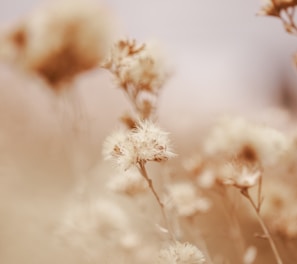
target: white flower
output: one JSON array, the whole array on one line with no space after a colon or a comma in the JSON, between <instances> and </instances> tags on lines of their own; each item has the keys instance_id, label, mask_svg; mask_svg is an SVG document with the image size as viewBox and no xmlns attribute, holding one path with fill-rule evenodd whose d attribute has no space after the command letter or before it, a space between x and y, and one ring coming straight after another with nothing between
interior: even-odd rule
<instances>
[{"instance_id":1,"label":"white flower","mask_svg":"<svg viewBox=\"0 0 297 264\"><path fill-rule=\"evenodd\" d=\"M137 163L137 154L136 150L134 146L135 145L131 138L130 133L130 131L129 131L120 130L115 132L106 139L103 146L103 155L106 160L112 160L116 161L117 165L125 170L126 170L132 166L132 165Z\"/></svg>"},{"instance_id":2,"label":"white flower","mask_svg":"<svg viewBox=\"0 0 297 264\"><path fill-rule=\"evenodd\" d=\"M258 182L261 176L261 171L254 169L238 164L229 164L229 163L225 165L220 169L219 174L218 181L225 185L234 185L235 187L242 188L250 188L256 185Z\"/></svg>"},{"instance_id":3,"label":"white flower","mask_svg":"<svg viewBox=\"0 0 297 264\"><path fill-rule=\"evenodd\" d=\"M205 168L206 169L203 169L197 177L197 179L196 181L200 188L208 189L214 186L216 180L216 176L213 170Z\"/></svg>"},{"instance_id":4,"label":"white flower","mask_svg":"<svg viewBox=\"0 0 297 264\"><path fill-rule=\"evenodd\" d=\"M137 157L138 161L165 161L172 157L176 155L171 151L170 142L168 137L168 133L163 131L150 121L143 121L145 122L140 122L137 128L131 132L131 137L135 143L136 148L137 152Z\"/></svg>"},{"instance_id":5,"label":"white flower","mask_svg":"<svg viewBox=\"0 0 297 264\"><path fill-rule=\"evenodd\" d=\"M127 131L120 131L116 132L107 138L104 144L103 150L103 154L106 159L111 159L116 160L117 164L125 170L129 169L132 165L136 165L139 163L144 163L148 161L155 161L159 162L168 160L170 158L176 155L171 151L168 133L164 132L160 129L153 123L150 121L144 121L139 123L135 129Z\"/></svg>"},{"instance_id":6,"label":"white flower","mask_svg":"<svg viewBox=\"0 0 297 264\"><path fill-rule=\"evenodd\" d=\"M260 162L264 166L268 166L275 165L289 147L289 142L285 136L285 135L275 129L250 123L243 119L239 118L224 118L211 132L204 144L204 151L209 155L226 155L230 157L242 156L248 160Z\"/></svg>"},{"instance_id":7,"label":"white flower","mask_svg":"<svg viewBox=\"0 0 297 264\"><path fill-rule=\"evenodd\" d=\"M79 200L75 200L73 204L65 212L56 230L56 234L63 242L72 247L77 251L81 251L82 256L86 259L94 261L99 259L102 255L106 254L105 250L115 250L115 248L130 249L134 249L140 244L140 238L131 225L131 221L126 211L115 202L104 198L105 199Z\"/></svg>"},{"instance_id":8,"label":"white flower","mask_svg":"<svg viewBox=\"0 0 297 264\"><path fill-rule=\"evenodd\" d=\"M211 205L210 201L206 198L199 196L194 185L186 182L181 183L177 183L173 184L168 187L169 197L170 201L177 211L178 215L184 217L189 217L194 215L198 213L205 213L210 209Z\"/></svg>"},{"instance_id":9,"label":"white flower","mask_svg":"<svg viewBox=\"0 0 297 264\"><path fill-rule=\"evenodd\" d=\"M193 245L186 243L175 242L175 243L171 245L167 248L163 249L159 252L158 260L157 260L156 264L205 264L206 262L205 258L203 254L198 248Z\"/></svg>"},{"instance_id":10,"label":"white flower","mask_svg":"<svg viewBox=\"0 0 297 264\"><path fill-rule=\"evenodd\" d=\"M111 190L115 192L122 193L129 195L133 195L144 192L147 188L147 183L143 177L139 172L139 171L135 169L131 169L120 173L112 178L108 183L107 187Z\"/></svg>"},{"instance_id":11,"label":"white flower","mask_svg":"<svg viewBox=\"0 0 297 264\"><path fill-rule=\"evenodd\" d=\"M109 59L106 65L115 75L120 86L124 87L125 89L130 88L137 90L146 90L156 94L167 79L170 73L169 68L166 64L156 45L150 44L137 45L135 41L121 40L114 45Z\"/></svg>"},{"instance_id":12,"label":"white flower","mask_svg":"<svg viewBox=\"0 0 297 264\"><path fill-rule=\"evenodd\" d=\"M97 66L105 57L110 46L110 40L109 19L105 10L91 1L83 0L65 0L61 1L50 1L45 8L41 8L32 13L20 24L8 34L6 41L0 41L0 57L4 53L5 59L15 62L27 70L36 72L46 79L51 84L56 84L62 81L69 80L77 74L89 69Z\"/></svg>"}]
</instances>

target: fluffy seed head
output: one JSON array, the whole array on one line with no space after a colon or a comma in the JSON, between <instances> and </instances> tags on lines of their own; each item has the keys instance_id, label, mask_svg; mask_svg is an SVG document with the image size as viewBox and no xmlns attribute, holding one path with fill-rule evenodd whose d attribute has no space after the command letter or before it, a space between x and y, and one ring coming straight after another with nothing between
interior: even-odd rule
<instances>
[{"instance_id":1,"label":"fluffy seed head","mask_svg":"<svg viewBox=\"0 0 297 264\"><path fill-rule=\"evenodd\" d=\"M106 159L112 159L116 161L118 165L125 170L138 163L144 163L148 161L155 161L159 162L167 160L175 155L171 150L169 141L168 134L157 127L153 122L149 121L145 121L139 123L135 129L127 131L119 131L115 133L108 137L104 144L103 150L103 154Z\"/></svg>"},{"instance_id":2,"label":"fluffy seed head","mask_svg":"<svg viewBox=\"0 0 297 264\"><path fill-rule=\"evenodd\" d=\"M175 243L171 245L167 248L163 249L159 252L158 260L157 260L156 264L205 264L206 262L205 258L203 254L198 248L193 245L186 243L175 242Z\"/></svg>"},{"instance_id":3,"label":"fluffy seed head","mask_svg":"<svg viewBox=\"0 0 297 264\"><path fill-rule=\"evenodd\" d=\"M23 22L16 26L0 44L0 57L16 63L27 70L38 74L42 77L50 84L54 86L58 85L59 83L72 80L74 76L86 70L96 67L104 58L110 45L110 22L105 9L90 1L76 0L73 1L67 0L61 1L54 1L50 3L44 8L40 8L27 17Z\"/></svg>"},{"instance_id":4,"label":"fluffy seed head","mask_svg":"<svg viewBox=\"0 0 297 264\"><path fill-rule=\"evenodd\" d=\"M120 87L127 89L132 89L152 92L156 94L167 79L170 73L168 66L164 63L165 61L157 48L152 44L146 44L138 45L135 41L125 40L121 40L116 43L111 51L110 57L104 65L108 68L115 74L116 80Z\"/></svg>"},{"instance_id":5,"label":"fluffy seed head","mask_svg":"<svg viewBox=\"0 0 297 264\"><path fill-rule=\"evenodd\" d=\"M259 163L263 166L270 166L275 165L289 148L289 142L284 134L272 128L251 123L241 118L224 118L219 123L211 132L204 144L204 150L207 155L223 155L230 158L237 157L248 163Z\"/></svg>"}]
</instances>

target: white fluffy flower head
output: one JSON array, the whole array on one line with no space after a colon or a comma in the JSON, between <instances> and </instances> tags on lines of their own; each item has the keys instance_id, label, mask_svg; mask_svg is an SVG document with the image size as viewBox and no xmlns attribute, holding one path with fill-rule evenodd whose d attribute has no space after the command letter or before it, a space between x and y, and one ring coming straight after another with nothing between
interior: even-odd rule
<instances>
[{"instance_id":1,"label":"white fluffy flower head","mask_svg":"<svg viewBox=\"0 0 297 264\"><path fill-rule=\"evenodd\" d=\"M271 166L276 164L288 148L289 146L289 142L285 135L275 129L265 126L251 123L241 118L225 118L214 128L205 142L204 147L205 152L209 155L224 155L234 157L242 154L243 151L247 159L251 159L260 163L264 166Z\"/></svg>"},{"instance_id":2,"label":"white fluffy flower head","mask_svg":"<svg viewBox=\"0 0 297 264\"><path fill-rule=\"evenodd\" d=\"M223 166L220 170L220 175L218 179L218 181L225 185L232 185L238 188L251 188L257 185L262 174L260 170L255 168L250 168L246 166L239 164L234 164L228 163Z\"/></svg>"},{"instance_id":3,"label":"white fluffy flower head","mask_svg":"<svg viewBox=\"0 0 297 264\"><path fill-rule=\"evenodd\" d=\"M111 159L116 161L119 166L126 170L133 165L137 165L139 163L144 163L148 161L155 161L159 162L167 160L175 155L171 150L169 141L168 134L160 129L153 123L150 121L145 121L139 123L135 129L127 131L119 131L115 133L108 137L104 144L103 150L103 154L106 159Z\"/></svg>"},{"instance_id":4,"label":"white fluffy flower head","mask_svg":"<svg viewBox=\"0 0 297 264\"><path fill-rule=\"evenodd\" d=\"M116 79L120 86L126 89L133 87L136 90L145 90L153 93L157 93L167 79L170 74L170 70L159 50L153 43L138 45L135 40L121 40L116 43L111 51L110 57L105 66L110 69L115 75Z\"/></svg>"},{"instance_id":5,"label":"white fluffy flower head","mask_svg":"<svg viewBox=\"0 0 297 264\"><path fill-rule=\"evenodd\" d=\"M194 185L190 183L185 182L178 183L172 184L168 187L169 197L173 207L177 210L177 214L182 217L189 217L193 216L198 213L205 213L210 209L211 205L210 201L206 198L203 197L198 194L196 189Z\"/></svg>"},{"instance_id":6,"label":"white fluffy flower head","mask_svg":"<svg viewBox=\"0 0 297 264\"><path fill-rule=\"evenodd\" d=\"M198 248L193 245L186 243L175 242L174 244L169 246L168 248L162 249L159 253L158 259L156 264L205 264L206 262L205 258L203 254Z\"/></svg>"}]
</instances>

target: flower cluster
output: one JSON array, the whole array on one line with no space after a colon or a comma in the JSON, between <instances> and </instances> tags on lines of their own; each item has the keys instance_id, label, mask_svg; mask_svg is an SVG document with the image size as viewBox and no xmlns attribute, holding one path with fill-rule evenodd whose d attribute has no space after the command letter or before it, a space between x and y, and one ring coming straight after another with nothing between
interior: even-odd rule
<instances>
[{"instance_id":1,"label":"flower cluster","mask_svg":"<svg viewBox=\"0 0 297 264\"><path fill-rule=\"evenodd\" d=\"M297 196L294 187L287 182L282 179L282 180L271 178L263 187L263 194L265 197L265 203L263 203L262 214L272 230L276 233L283 237L287 239L297 239L297 213L296 202Z\"/></svg>"},{"instance_id":2,"label":"flower cluster","mask_svg":"<svg viewBox=\"0 0 297 264\"><path fill-rule=\"evenodd\" d=\"M108 69L114 76L117 84L128 96L136 112L138 118L142 119L142 120L150 118L154 113L156 107L157 99L160 89L164 84L170 74L169 68L165 63L163 57L155 45L151 44L146 44L138 45L134 39L133 41L127 40L119 40L114 46L110 53L109 59L104 63L104 67ZM134 118L129 117L125 119L131 122L127 122L130 127L134 125L135 121L130 121Z\"/></svg>"},{"instance_id":3,"label":"flower cluster","mask_svg":"<svg viewBox=\"0 0 297 264\"><path fill-rule=\"evenodd\" d=\"M178 215L182 217L189 217L193 216L198 213L203 213L207 212L210 208L211 204L210 200L198 194L197 190L193 184L186 182L180 183L175 183L168 186L169 200L170 204L176 209Z\"/></svg>"},{"instance_id":4,"label":"flower cluster","mask_svg":"<svg viewBox=\"0 0 297 264\"><path fill-rule=\"evenodd\" d=\"M111 178L108 182L107 187L113 192L125 194L131 196L141 193L145 192L146 189L147 191L147 184L145 180L138 170L132 168L124 172L122 172Z\"/></svg>"},{"instance_id":5,"label":"flower cluster","mask_svg":"<svg viewBox=\"0 0 297 264\"><path fill-rule=\"evenodd\" d=\"M167 248L161 250L159 253L158 259L156 263L159 264L205 264L206 260L203 254L198 248L193 245L186 243L175 242L175 243L171 245Z\"/></svg>"},{"instance_id":6,"label":"flower cluster","mask_svg":"<svg viewBox=\"0 0 297 264\"><path fill-rule=\"evenodd\" d=\"M250 163L255 164L259 163L263 166L271 166L276 164L288 149L290 144L284 134L272 128L262 125L257 125L240 118L224 118L211 132L204 144L204 152L208 155L214 156L215 155L222 155L228 158L232 158L236 157L244 163Z\"/></svg>"},{"instance_id":7,"label":"flower cluster","mask_svg":"<svg viewBox=\"0 0 297 264\"><path fill-rule=\"evenodd\" d=\"M87 200L75 200L65 212L58 227L55 231L59 238L77 251L81 251L83 257L94 263L104 255L104 250L113 250L121 248L125 250L137 247L140 241L139 237L131 225L129 215L115 202L107 199L98 197L99 198ZM107 246L104 249L102 245Z\"/></svg>"},{"instance_id":8,"label":"flower cluster","mask_svg":"<svg viewBox=\"0 0 297 264\"><path fill-rule=\"evenodd\" d=\"M151 44L147 44L137 45L136 41L125 40L121 40L116 43L111 51L110 57L106 63L106 67L110 69L114 73L119 86L125 89L132 89L146 91L153 93L157 93L167 79L169 73L166 67L161 55L156 47Z\"/></svg>"},{"instance_id":9,"label":"flower cluster","mask_svg":"<svg viewBox=\"0 0 297 264\"><path fill-rule=\"evenodd\" d=\"M168 134L157 127L153 122L149 121L145 121L139 123L135 129L126 131L118 131L113 134L107 138L104 144L103 150L103 154L106 159L111 159L116 161L119 166L125 170L129 169L131 166L136 165L141 163L143 164L149 161L155 161L159 162L168 160L170 158L176 156L171 150Z\"/></svg>"},{"instance_id":10,"label":"flower cluster","mask_svg":"<svg viewBox=\"0 0 297 264\"><path fill-rule=\"evenodd\" d=\"M247 189L256 186L260 179L261 175L261 171L258 169L234 163L227 163L220 168L219 173L220 171L218 178L217 176L217 181L222 184L225 185L231 185L236 187L240 189Z\"/></svg>"}]
</instances>

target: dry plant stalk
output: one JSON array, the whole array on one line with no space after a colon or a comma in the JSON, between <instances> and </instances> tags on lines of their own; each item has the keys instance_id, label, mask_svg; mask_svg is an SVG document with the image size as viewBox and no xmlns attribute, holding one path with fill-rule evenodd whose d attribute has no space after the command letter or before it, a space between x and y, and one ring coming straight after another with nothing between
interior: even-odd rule
<instances>
[{"instance_id":1,"label":"dry plant stalk","mask_svg":"<svg viewBox=\"0 0 297 264\"><path fill-rule=\"evenodd\" d=\"M283 262L278 251L276 246L268 229L260 214L261 206L263 201L262 192L262 177L261 173L243 173L240 177L242 178L239 180L235 181L232 183L228 183L239 189L241 193L249 202L256 214L257 218L258 221L264 233L264 237L268 239L269 242L274 255L278 264L282 264ZM256 186L257 185L258 186L257 199L257 203L255 203L249 193L249 188Z\"/></svg>"},{"instance_id":2,"label":"dry plant stalk","mask_svg":"<svg viewBox=\"0 0 297 264\"><path fill-rule=\"evenodd\" d=\"M156 113L157 101L161 89L171 73L165 64L164 59L156 47L152 44L142 44L138 45L135 40L121 40L114 44L111 50L109 58L101 65L110 71L114 76L116 84L125 93L135 112L134 114L127 114L122 117L122 121L129 128L133 128L137 125L137 120L141 120L156 119Z\"/></svg>"},{"instance_id":3,"label":"dry plant stalk","mask_svg":"<svg viewBox=\"0 0 297 264\"><path fill-rule=\"evenodd\" d=\"M264 238L268 239L270 245L276 260L278 264L283 264L283 262L278 251L278 250L266 225L260 214L261 206L263 201L262 192L262 175L260 171L251 171L244 166L243 171L238 171L238 168L232 166L229 172L234 175L229 178L224 179L221 184L234 186L234 187L239 189L241 194L248 200L254 211L256 213L257 219L264 233ZM249 193L249 189L257 185L258 186L257 197L257 203L255 203ZM236 171L232 172L233 168Z\"/></svg>"},{"instance_id":4,"label":"dry plant stalk","mask_svg":"<svg viewBox=\"0 0 297 264\"><path fill-rule=\"evenodd\" d=\"M110 53L110 57L102 66L110 71L113 75L118 86L122 89L132 105L136 115L136 118L131 115L127 115L121 118L123 122L131 131L126 131L120 136L118 142L111 142L117 137L107 139L104 152L106 158L113 157L118 159L117 162L125 171L133 165L137 167L141 175L145 179L161 210L165 223L167 229L172 239L174 239L173 231L171 229L166 215L165 208L154 186L151 178L149 177L145 166L148 161L163 162L176 155L171 152L168 139L167 134L157 128L151 120L154 119L157 99L161 88L168 77L169 73L161 67L162 63L146 44L137 45L135 40L120 40L114 46Z\"/></svg>"},{"instance_id":5,"label":"dry plant stalk","mask_svg":"<svg viewBox=\"0 0 297 264\"><path fill-rule=\"evenodd\" d=\"M241 193L247 198L254 210L257 216L257 217L259 224L260 224L265 236L265 238L267 238L269 242L274 255L278 264L283 264L283 262L281 258L277 248L268 229L268 228L265 223L260 214L261 204L262 204L261 189L261 185L259 182L258 186L259 185L258 189L259 191L258 202L256 205L255 203L251 197L249 193L248 189L241 189Z\"/></svg>"}]
</instances>

